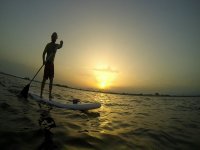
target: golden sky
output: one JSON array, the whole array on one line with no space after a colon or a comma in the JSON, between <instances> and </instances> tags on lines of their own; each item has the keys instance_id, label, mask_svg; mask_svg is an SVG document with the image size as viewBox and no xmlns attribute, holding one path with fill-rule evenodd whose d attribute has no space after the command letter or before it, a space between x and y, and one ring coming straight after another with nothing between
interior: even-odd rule
<instances>
[{"instance_id":1,"label":"golden sky","mask_svg":"<svg viewBox=\"0 0 200 150\"><path fill-rule=\"evenodd\" d=\"M27 76L31 78L42 64L42 53L47 43L50 42L50 37L53 32L57 32L59 37L57 42L63 40L64 44L62 49L58 50L55 60L55 82L77 87L104 89L123 92L142 93L150 93L154 92L182 94L196 94L200 92L200 64L199 59L200 53L199 48L200 31L199 29L200 23L199 19L200 15L200 3L197 1L190 1L184 0L180 2L176 1L161 1L157 0L147 1L135 1L131 0L123 1L118 0L102 1L96 1L90 0L84 1L80 0L74 1L19 1L14 2L6 1L2 2L0 12L1 25L0 50L0 71L4 71L10 73L22 76ZM40 81L43 73L42 71L37 78Z\"/></svg>"}]
</instances>

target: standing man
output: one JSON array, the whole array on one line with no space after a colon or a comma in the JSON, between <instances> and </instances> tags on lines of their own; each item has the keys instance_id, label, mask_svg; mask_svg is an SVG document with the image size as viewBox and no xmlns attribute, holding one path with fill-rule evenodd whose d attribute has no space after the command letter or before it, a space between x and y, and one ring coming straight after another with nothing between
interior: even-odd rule
<instances>
[{"instance_id":1,"label":"standing man","mask_svg":"<svg viewBox=\"0 0 200 150\"><path fill-rule=\"evenodd\" d=\"M63 46L63 42L61 39L60 44L57 44L55 43L58 37L57 33L55 31L51 36L51 42L47 44L45 48L42 57L43 55L43 64L45 65L43 79L41 86L41 91L40 96L42 99L43 91L45 84L46 80L49 78L50 81L49 86L49 100L53 99L52 98L51 91L52 93L52 87L54 75L54 60L57 49L59 49ZM45 60L45 56L46 54L46 58Z\"/></svg>"}]
</instances>

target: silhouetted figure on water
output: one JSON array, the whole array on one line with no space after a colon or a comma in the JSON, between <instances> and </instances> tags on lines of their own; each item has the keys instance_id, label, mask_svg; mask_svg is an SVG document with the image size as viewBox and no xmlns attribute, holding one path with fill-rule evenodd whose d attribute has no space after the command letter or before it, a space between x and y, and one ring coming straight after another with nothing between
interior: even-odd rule
<instances>
[{"instance_id":1,"label":"silhouetted figure on water","mask_svg":"<svg viewBox=\"0 0 200 150\"><path fill-rule=\"evenodd\" d=\"M43 52L42 59L43 57L43 64L45 64L43 79L41 86L41 91L40 96L42 99L43 91L45 84L46 81L49 77L50 82L49 87L49 98L51 101L52 95L51 96L52 91L52 87L54 75L54 60L57 50L58 49L62 48L63 44L63 42L61 39L60 44L57 44L55 43L58 37L57 33L55 31L51 36L51 42L47 44ZM46 54L46 58L45 60L45 56Z\"/></svg>"}]
</instances>

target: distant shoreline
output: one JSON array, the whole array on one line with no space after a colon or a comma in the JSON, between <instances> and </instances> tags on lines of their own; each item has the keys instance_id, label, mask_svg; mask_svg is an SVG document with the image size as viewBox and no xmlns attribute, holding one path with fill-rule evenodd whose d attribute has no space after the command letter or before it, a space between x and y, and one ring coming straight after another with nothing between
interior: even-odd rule
<instances>
[{"instance_id":1,"label":"distant shoreline","mask_svg":"<svg viewBox=\"0 0 200 150\"><path fill-rule=\"evenodd\" d=\"M66 85L58 84L52 84L55 86L66 88L78 90L92 92L96 92L108 94L126 95L131 96L143 96L158 97L200 97L200 95L176 95L164 94L160 94L156 92L155 94L142 94L144 93L137 94L131 93L121 92L123 93L118 92L104 91L101 90L87 89L72 87ZM30 81L31 79L27 77L21 77L7 73L3 72L0 72L0 74L1 74L14 77L17 78L25 80ZM32 81L34 82L41 83L40 81L34 80Z\"/></svg>"}]
</instances>

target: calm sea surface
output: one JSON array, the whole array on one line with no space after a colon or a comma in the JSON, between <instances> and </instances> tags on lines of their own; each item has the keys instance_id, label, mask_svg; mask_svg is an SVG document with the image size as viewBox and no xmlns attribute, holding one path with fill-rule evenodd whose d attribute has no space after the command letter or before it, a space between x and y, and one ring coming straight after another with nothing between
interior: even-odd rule
<instances>
[{"instance_id":1,"label":"calm sea surface","mask_svg":"<svg viewBox=\"0 0 200 150\"><path fill-rule=\"evenodd\" d=\"M52 149L61 150L131 150L135 149L148 150L200 150L200 98L184 97L157 97L131 96L99 93L95 92L89 92L54 86L53 89L53 95L56 100L63 103L71 103L70 99L75 98L79 98L82 102L100 102L103 106L98 109L85 112L69 110L58 108L44 104L41 104L29 97L27 101L16 96L28 82L28 81L0 74L0 149L5 150L54 150ZM33 83L30 88L31 92L40 93L40 83ZM45 96L47 97L48 91L48 87L46 84Z\"/></svg>"}]
</instances>

